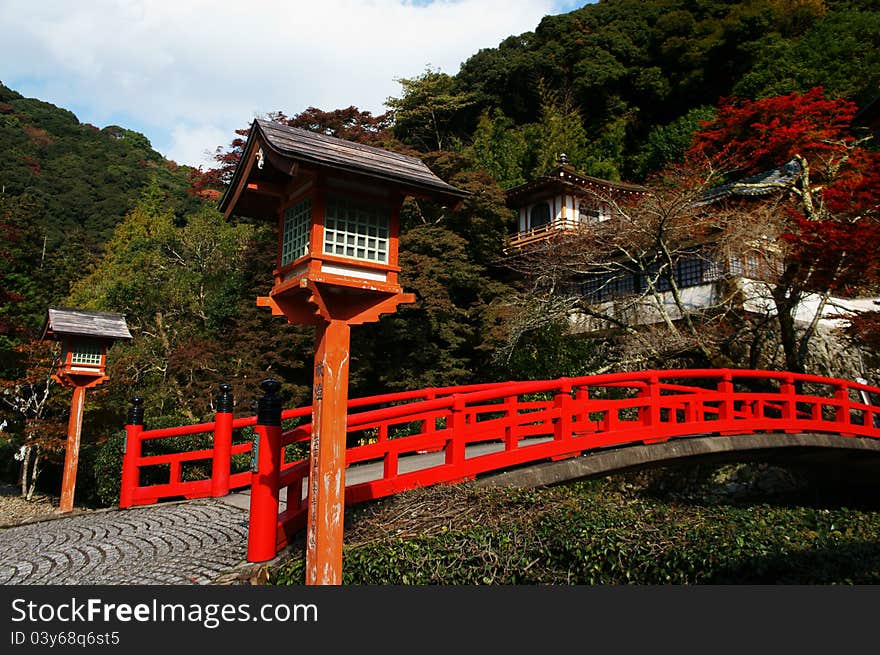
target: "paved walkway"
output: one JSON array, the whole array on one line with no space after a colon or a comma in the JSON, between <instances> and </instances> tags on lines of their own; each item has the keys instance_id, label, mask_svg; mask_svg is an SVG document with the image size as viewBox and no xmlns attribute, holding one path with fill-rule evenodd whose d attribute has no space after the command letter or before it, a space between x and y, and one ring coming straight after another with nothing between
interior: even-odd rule
<instances>
[{"instance_id":1,"label":"paved walkway","mask_svg":"<svg viewBox=\"0 0 880 655\"><path fill-rule=\"evenodd\" d=\"M120 585L135 584L180 585L222 583L235 580L239 574L253 572L255 567L246 562L250 490L245 489L224 497L175 502L117 510L103 510L0 529L0 585ZM399 470L404 472L437 466L445 461L445 452L409 454L400 458ZM350 467L346 474L346 486L381 478L383 469L380 462ZM467 456L502 450L504 444L479 444L468 447ZM286 507L286 493L282 493L280 510ZM547 438L535 438L537 444Z\"/></svg>"},{"instance_id":2,"label":"paved walkway","mask_svg":"<svg viewBox=\"0 0 880 655\"><path fill-rule=\"evenodd\" d=\"M247 526L248 514L246 510L216 499L204 499L117 510L92 512L21 525L0 530L0 585L123 585L146 584L171 585L209 584L246 563Z\"/></svg>"}]
</instances>

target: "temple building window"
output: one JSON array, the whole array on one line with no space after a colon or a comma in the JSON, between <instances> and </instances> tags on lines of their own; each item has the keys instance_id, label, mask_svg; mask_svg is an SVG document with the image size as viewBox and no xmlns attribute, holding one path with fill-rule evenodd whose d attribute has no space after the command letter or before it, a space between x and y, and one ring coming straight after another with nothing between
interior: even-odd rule
<instances>
[{"instance_id":1,"label":"temple building window","mask_svg":"<svg viewBox=\"0 0 880 655\"><path fill-rule=\"evenodd\" d=\"M549 203L544 202L534 205L531 209L529 215L529 229L534 229L549 224L551 220L551 213Z\"/></svg>"}]
</instances>

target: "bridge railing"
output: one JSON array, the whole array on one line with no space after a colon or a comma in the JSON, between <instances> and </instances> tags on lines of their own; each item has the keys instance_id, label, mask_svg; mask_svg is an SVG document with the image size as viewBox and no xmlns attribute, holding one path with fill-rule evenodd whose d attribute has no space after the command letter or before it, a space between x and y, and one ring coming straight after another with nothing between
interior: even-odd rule
<instances>
[{"instance_id":1,"label":"bridge railing","mask_svg":"<svg viewBox=\"0 0 880 655\"><path fill-rule=\"evenodd\" d=\"M880 389L848 380L771 371L720 369L637 372L423 390L351 400L347 420L346 480L345 502L350 505L427 485L465 480L486 473L534 462L563 459L599 449L660 442L682 436L825 432L851 437L880 438ZM256 538L276 553L307 523L311 407L283 411L277 452L270 459L251 457L252 470L229 471L234 457L254 454L250 440L233 443L233 432L256 426L256 417L233 419L231 412L218 412L215 421L193 426L145 430L142 412L128 421L120 506L152 503L164 498L223 495L231 490L272 481L267 493L251 498L251 539ZM184 451L147 454L148 444L198 436L209 444ZM186 467L197 462L212 472L192 480L183 474ZM253 537L255 512L271 519L259 521L269 533ZM162 466L166 479L149 481L149 470Z\"/></svg>"},{"instance_id":2,"label":"bridge railing","mask_svg":"<svg viewBox=\"0 0 880 655\"><path fill-rule=\"evenodd\" d=\"M827 432L850 436L880 438L880 407L862 401L865 393L880 402L880 389L843 380L778 372L724 369L649 371L533 382L509 382L478 390L349 414L347 430L363 444L347 449L345 503L354 504L422 486L471 479L477 475L538 461L573 457L592 450L699 435L737 435L762 432L788 433ZM286 499L275 526L275 549L283 547L307 520L309 463L306 458L287 460L283 455L278 463L278 498ZM311 425L305 424L282 433L282 446L308 442Z\"/></svg>"},{"instance_id":3,"label":"bridge railing","mask_svg":"<svg viewBox=\"0 0 880 655\"><path fill-rule=\"evenodd\" d=\"M231 387L221 384L221 393L217 399L217 410L213 421L190 425L146 430L142 398L134 398L126 428L120 491L120 507L149 504L165 499L223 496L232 491L250 486L252 473L248 459L251 454L256 416L234 418ZM442 397L456 392L481 390L493 385L483 384L464 387L431 388L352 399L349 403L349 410L404 404ZM283 410L281 419L287 422L299 422L311 416L311 406Z\"/></svg>"}]
</instances>

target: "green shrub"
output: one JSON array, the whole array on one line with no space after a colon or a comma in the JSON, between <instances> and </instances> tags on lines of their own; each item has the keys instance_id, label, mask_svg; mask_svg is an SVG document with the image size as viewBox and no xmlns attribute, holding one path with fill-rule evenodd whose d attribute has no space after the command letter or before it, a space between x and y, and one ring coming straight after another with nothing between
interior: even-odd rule
<instances>
[{"instance_id":1,"label":"green shrub","mask_svg":"<svg viewBox=\"0 0 880 655\"><path fill-rule=\"evenodd\" d=\"M697 503L620 491L616 483L606 481L541 489L504 491L470 498L456 508L461 515L496 516L497 520L460 521L448 528L416 531L416 536L401 539L393 534L411 532L407 526L390 525L380 534L345 546L343 584L474 585L550 584L581 585L630 584L877 584L880 580L880 511L820 508L797 505ZM302 584L305 564L299 555L270 574L273 584ZM399 509L388 517L403 516Z\"/></svg>"}]
</instances>

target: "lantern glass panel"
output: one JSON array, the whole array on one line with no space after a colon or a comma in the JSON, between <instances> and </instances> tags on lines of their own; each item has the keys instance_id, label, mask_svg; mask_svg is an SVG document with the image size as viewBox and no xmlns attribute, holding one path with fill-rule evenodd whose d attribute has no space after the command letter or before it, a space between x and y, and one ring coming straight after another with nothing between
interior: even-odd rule
<instances>
[{"instance_id":1,"label":"lantern glass panel","mask_svg":"<svg viewBox=\"0 0 880 655\"><path fill-rule=\"evenodd\" d=\"M102 347L100 343L90 342L75 342L72 347L71 363L83 365L101 365Z\"/></svg>"},{"instance_id":2,"label":"lantern glass panel","mask_svg":"<svg viewBox=\"0 0 880 655\"><path fill-rule=\"evenodd\" d=\"M311 198L306 198L286 209L284 216L282 239L281 266L283 266L292 262L308 253L311 218Z\"/></svg>"},{"instance_id":3,"label":"lantern glass panel","mask_svg":"<svg viewBox=\"0 0 880 655\"><path fill-rule=\"evenodd\" d=\"M327 200L324 236L324 254L380 263L388 263L388 252L390 217L390 209L386 206L332 194Z\"/></svg>"}]
</instances>

